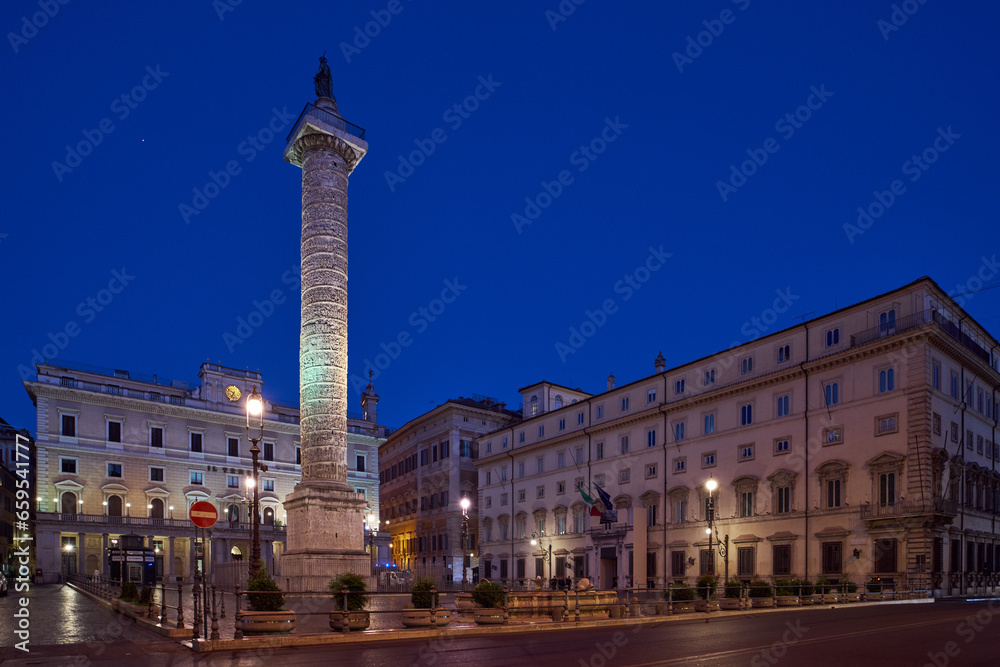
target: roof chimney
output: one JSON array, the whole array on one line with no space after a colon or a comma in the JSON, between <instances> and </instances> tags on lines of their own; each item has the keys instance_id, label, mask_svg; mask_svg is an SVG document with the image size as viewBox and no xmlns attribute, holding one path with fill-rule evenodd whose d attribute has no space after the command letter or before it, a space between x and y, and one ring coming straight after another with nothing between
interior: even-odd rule
<instances>
[{"instance_id":1,"label":"roof chimney","mask_svg":"<svg viewBox=\"0 0 1000 667\"><path fill-rule=\"evenodd\" d=\"M607 390L610 391L615 388L615 376L613 374L609 374L607 381Z\"/></svg>"},{"instance_id":2,"label":"roof chimney","mask_svg":"<svg viewBox=\"0 0 1000 667\"><path fill-rule=\"evenodd\" d=\"M665 359L663 356L661 351L658 355L654 362L654 365L657 373L664 373L666 365L665 363Z\"/></svg>"}]
</instances>

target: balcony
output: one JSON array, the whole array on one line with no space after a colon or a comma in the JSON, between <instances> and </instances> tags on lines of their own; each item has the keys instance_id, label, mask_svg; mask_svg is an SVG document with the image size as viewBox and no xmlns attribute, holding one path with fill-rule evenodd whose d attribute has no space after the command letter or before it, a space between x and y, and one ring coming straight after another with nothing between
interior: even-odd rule
<instances>
[{"instance_id":1,"label":"balcony","mask_svg":"<svg viewBox=\"0 0 1000 667\"><path fill-rule=\"evenodd\" d=\"M619 523L607 524L603 524L588 530L588 532L592 537L625 535L631 528L631 525L625 522L617 522Z\"/></svg>"},{"instance_id":2,"label":"balcony","mask_svg":"<svg viewBox=\"0 0 1000 667\"><path fill-rule=\"evenodd\" d=\"M889 323L867 329L852 335L850 339L851 347L861 346L881 338L885 338L911 330L932 322L938 325L943 331L984 362L989 365L991 361L990 353L982 347L970 336L936 310L926 310L900 318Z\"/></svg>"},{"instance_id":3,"label":"balcony","mask_svg":"<svg viewBox=\"0 0 1000 667\"><path fill-rule=\"evenodd\" d=\"M366 133L364 129L345 120L341 117L323 108L318 107L310 103L307 103L289 134L286 138L286 144L292 137L297 135L302 124L307 121L309 116L314 116L319 120L326 124L363 140Z\"/></svg>"},{"instance_id":4,"label":"balcony","mask_svg":"<svg viewBox=\"0 0 1000 667\"><path fill-rule=\"evenodd\" d=\"M938 499L914 500L900 500L893 504L882 505L878 504L866 504L861 507L861 519L866 520L872 520L884 518L906 518L936 514L949 518L954 518L957 513L957 504L953 501L937 498Z\"/></svg>"}]
</instances>

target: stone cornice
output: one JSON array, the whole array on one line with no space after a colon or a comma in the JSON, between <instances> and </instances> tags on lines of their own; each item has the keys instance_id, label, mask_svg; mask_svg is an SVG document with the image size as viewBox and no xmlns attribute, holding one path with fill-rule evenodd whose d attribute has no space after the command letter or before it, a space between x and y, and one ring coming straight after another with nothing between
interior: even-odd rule
<instances>
[{"instance_id":1,"label":"stone cornice","mask_svg":"<svg viewBox=\"0 0 1000 667\"><path fill-rule=\"evenodd\" d=\"M299 137L292 146L289 152L289 157L294 164L302 164L307 153L313 150L329 150L335 152L344 159L348 175L352 172L364 154L338 137L325 133L313 132Z\"/></svg>"}]
</instances>

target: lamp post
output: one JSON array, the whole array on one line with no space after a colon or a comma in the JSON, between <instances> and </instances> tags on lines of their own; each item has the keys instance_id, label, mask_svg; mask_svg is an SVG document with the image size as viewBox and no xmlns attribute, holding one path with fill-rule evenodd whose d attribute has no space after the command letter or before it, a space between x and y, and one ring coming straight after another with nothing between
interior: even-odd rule
<instances>
[{"instance_id":1,"label":"lamp post","mask_svg":"<svg viewBox=\"0 0 1000 667\"><path fill-rule=\"evenodd\" d=\"M467 497L463 497L460 502L463 516L462 525L462 587L463 593L466 589L466 577L467 573L466 556L466 551L468 548L468 524L469 520L468 511L472 501Z\"/></svg>"},{"instance_id":2,"label":"lamp post","mask_svg":"<svg viewBox=\"0 0 1000 667\"><path fill-rule=\"evenodd\" d=\"M550 583L552 578L552 565L551 561L552 549L551 538L547 550L543 549L542 552L542 559L549 564L549 577ZM530 544L536 547L539 543L539 538L546 536L543 530L540 536L537 532L532 532L532 538Z\"/></svg>"},{"instance_id":3,"label":"lamp post","mask_svg":"<svg viewBox=\"0 0 1000 667\"><path fill-rule=\"evenodd\" d=\"M715 533L715 537L718 544L719 554L724 558L724 585L729 580L728 557L728 544L729 538L728 533L725 537L725 543L718 538L717 531L714 527L714 492L718 487L717 482L710 477L705 486L709 494L707 506L707 513L708 527L706 530L709 540L709 547L711 574L714 574L714 564L713 533Z\"/></svg>"},{"instance_id":4,"label":"lamp post","mask_svg":"<svg viewBox=\"0 0 1000 667\"><path fill-rule=\"evenodd\" d=\"M267 472L267 466L259 462L260 450L258 446L263 437L263 400L255 384L246 401L246 431L247 437L252 443L250 450L251 454L253 475L252 479L253 495L252 544L250 568L250 576L253 577L260 567L259 503L259 486L257 478L259 471ZM256 438L251 433L251 426L256 430Z\"/></svg>"},{"instance_id":5,"label":"lamp post","mask_svg":"<svg viewBox=\"0 0 1000 667\"><path fill-rule=\"evenodd\" d=\"M377 531L375 514L370 512L367 516L368 534L368 541L370 556L370 572L373 576L375 573L376 562L375 555L375 534Z\"/></svg>"}]
</instances>

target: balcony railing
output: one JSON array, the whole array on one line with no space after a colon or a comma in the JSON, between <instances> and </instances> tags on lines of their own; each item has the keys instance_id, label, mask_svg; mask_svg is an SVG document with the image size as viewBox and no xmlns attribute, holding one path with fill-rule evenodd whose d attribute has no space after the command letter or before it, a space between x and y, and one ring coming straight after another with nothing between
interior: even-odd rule
<instances>
[{"instance_id":1,"label":"balcony railing","mask_svg":"<svg viewBox=\"0 0 1000 667\"><path fill-rule=\"evenodd\" d=\"M180 517L175 514L175 518L161 518L100 515L94 515L79 513L36 512L38 522L68 524L72 523L81 524L99 524L109 526L114 526L144 528L164 528L193 529L193 524L185 517ZM248 532L252 530L252 524L248 522L228 522L223 515L211 530L220 531ZM284 534L285 527L262 523L259 528L262 535L275 533Z\"/></svg>"},{"instance_id":2,"label":"balcony railing","mask_svg":"<svg viewBox=\"0 0 1000 667\"><path fill-rule=\"evenodd\" d=\"M326 124L336 128L361 139L365 139L366 131L362 128L347 121L338 115L309 103L307 103L289 134L286 138L286 142L298 133L301 126L306 120L308 116L313 116Z\"/></svg>"},{"instance_id":3,"label":"balcony railing","mask_svg":"<svg viewBox=\"0 0 1000 667\"><path fill-rule=\"evenodd\" d=\"M105 385L67 378L61 378L60 386L112 395L158 402L168 402L175 405L185 405L185 397L164 394L160 392L151 392L135 390L113 385Z\"/></svg>"},{"instance_id":4,"label":"balcony railing","mask_svg":"<svg viewBox=\"0 0 1000 667\"><path fill-rule=\"evenodd\" d=\"M905 332L931 322L935 323L946 333L987 364L991 363L990 353L982 347L970 336L936 310L929 309L900 318L891 322L864 330L851 336L851 346L855 347L869 343L880 338L884 338Z\"/></svg>"},{"instance_id":5,"label":"balcony railing","mask_svg":"<svg viewBox=\"0 0 1000 667\"><path fill-rule=\"evenodd\" d=\"M957 506L955 502L940 498L935 499L913 500L899 500L892 504L866 504L861 507L861 519L866 520L887 517L899 517L932 514L942 514L954 517L957 513Z\"/></svg>"}]
</instances>

